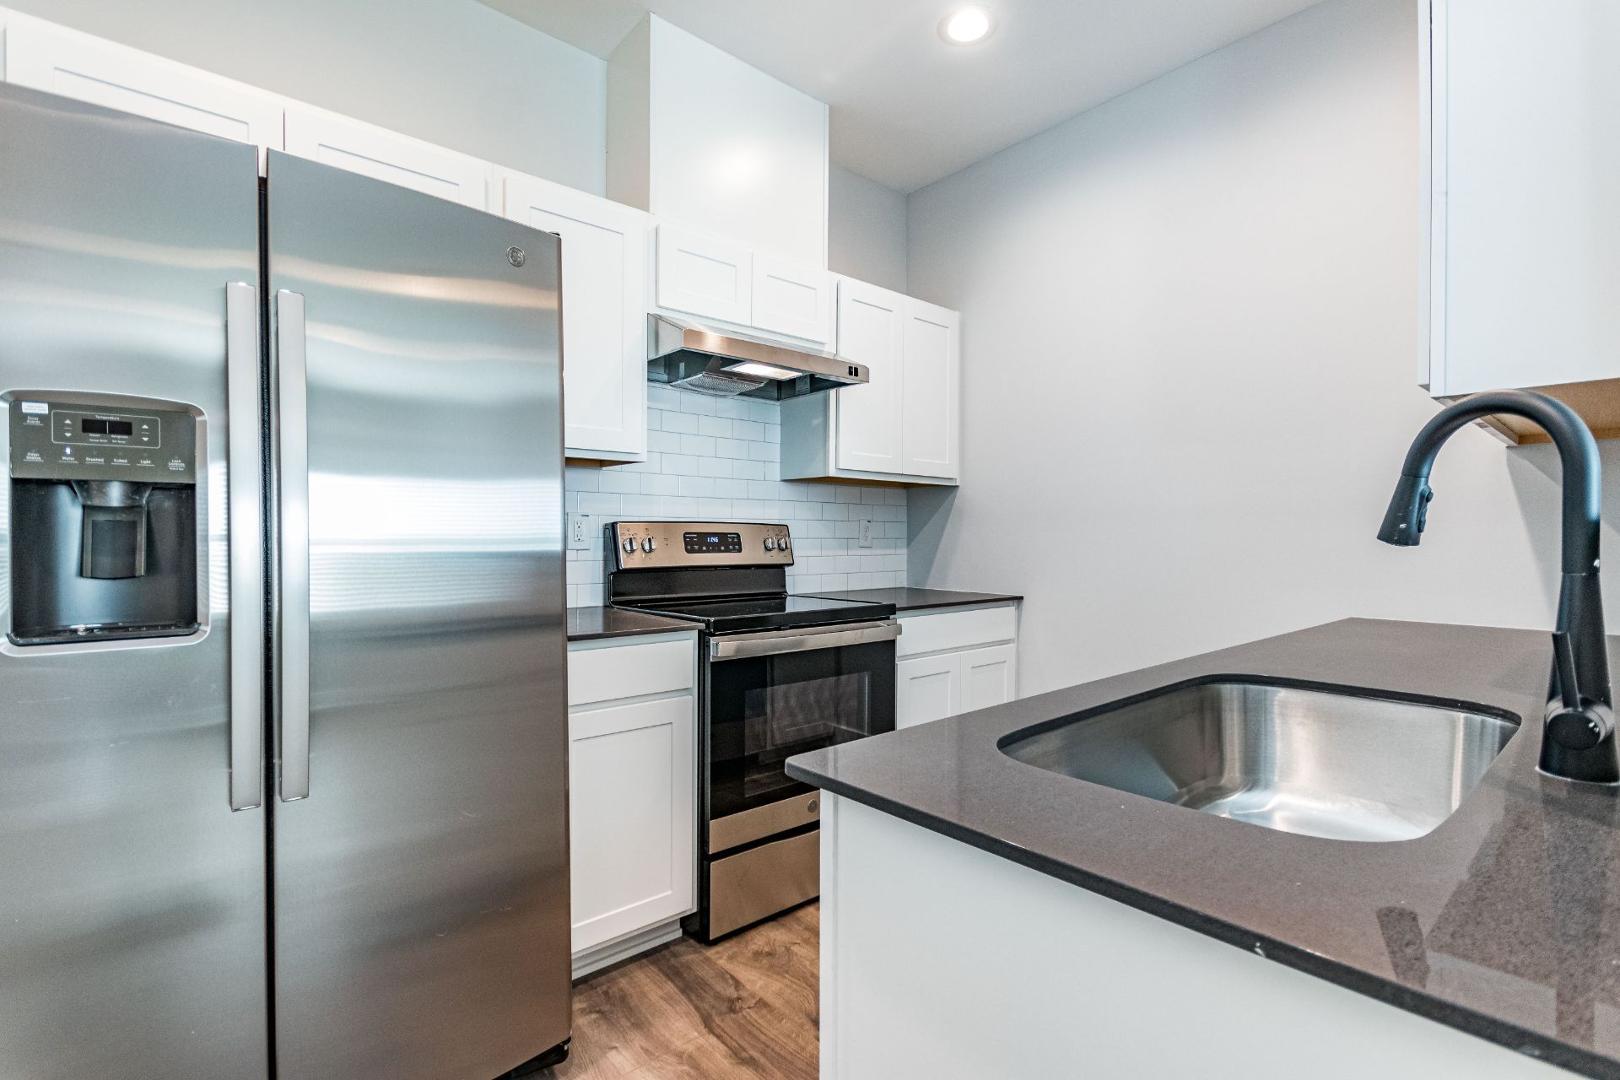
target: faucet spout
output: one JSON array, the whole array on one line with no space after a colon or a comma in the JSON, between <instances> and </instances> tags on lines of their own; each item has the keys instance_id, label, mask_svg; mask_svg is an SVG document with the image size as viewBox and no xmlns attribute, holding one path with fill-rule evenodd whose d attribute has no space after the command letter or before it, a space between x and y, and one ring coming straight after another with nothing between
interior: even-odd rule
<instances>
[{"instance_id":1,"label":"faucet spout","mask_svg":"<svg viewBox=\"0 0 1620 1080\"><path fill-rule=\"evenodd\" d=\"M1512 414L1531 420L1547 432L1558 451L1562 468L1562 574L1540 760L1542 772L1575 781L1620 784L1620 750L1617 745L1599 576L1601 509L1600 465L1596 443L1584 422L1567 405L1546 395L1522 391L1497 391L1470 396L1440 411L1418 433L1406 455L1401 474L1377 538L1397 546L1416 546L1425 527L1428 505L1433 496L1428 479L1440 447L1456 431L1471 422L1495 414Z\"/></svg>"}]
</instances>

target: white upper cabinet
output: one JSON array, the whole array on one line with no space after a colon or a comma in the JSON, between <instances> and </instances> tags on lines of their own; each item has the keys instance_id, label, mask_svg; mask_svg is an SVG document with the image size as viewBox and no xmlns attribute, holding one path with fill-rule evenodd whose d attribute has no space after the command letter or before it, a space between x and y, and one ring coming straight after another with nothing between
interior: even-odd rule
<instances>
[{"instance_id":1,"label":"white upper cabinet","mask_svg":"<svg viewBox=\"0 0 1620 1080\"><path fill-rule=\"evenodd\" d=\"M608 196L647 210L659 219L741 242L753 250L772 252L803 266L826 269L828 184L828 107L654 15L649 17L627 36L608 61Z\"/></svg>"},{"instance_id":2,"label":"white upper cabinet","mask_svg":"<svg viewBox=\"0 0 1620 1080\"><path fill-rule=\"evenodd\" d=\"M290 153L482 210L491 209L489 192L491 168L487 162L345 116L302 105L288 105L285 116L285 149Z\"/></svg>"},{"instance_id":3,"label":"white upper cabinet","mask_svg":"<svg viewBox=\"0 0 1620 1080\"><path fill-rule=\"evenodd\" d=\"M818 343L831 343L834 339L834 276L824 270L792 262L764 252L755 252L753 257L752 326L768 332Z\"/></svg>"},{"instance_id":4,"label":"white upper cabinet","mask_svg":"<svg viewBox=\"0 0 1620 1080\"><path fill-rule=\"evenodd\" d=\"M167 59L29 17L0 10L4 23L4 75L7 82L259 146L261 150L283 146L283 98Z\"/></svg>"},{"instance_id":5,"label":"white upper cabinet","mask_svg":"<svg viewBox=\"0 0 1620 1080\"><path fill-rule=\"evenodd\" d=\"M565 436L568 457L615 461L644 459L646 451L646 274L647 217L640 211L530 176L505 171L502 175L505 217L561 236Z\"/></svg>"},{"instance_id":6,"label":"white upper cabinet","mask_svg":"<svg viewBox=\"0 0 1620 1080\"><path fill-rule=\"evenodd\" d=\"M907 298L890 290L844 278L838 286L839 356L869 368L869 383L832 391L828 403L836 411L836 466L842 469L882 473L903 473L904 355Z\"/></svg>"},{"instance_id":7,"label":"white upper cabinet","mask_svg":"<svg viewBox=\"0 0 1620 1080\"><path fill-rule=\"evenodd\" d=\"M817 351L829 352L834 338L833 309L836 277L826 271L787 260L732 240L669 223L658 224L654 261L654 292L656 308L680 315L697 317L707 323L725 324L750 336Z\"/></svg>"},{"instance_id":8,"label":"white upper cabinet","mask_svg":"<svg viewBox=\"0 0 1620 1080\"><path fill-rule=\"evenodd\" d=\"M959 319L957 312L909 298L905 308L902 390L902 473L950 479L958 476L960 358Z\"/></svg>"},{"instance_id":9,"label":"white upper cabinet","mask_svg":"<svg viewBox=\"0 0 1620 1080\"><path fill-rule=\"evenodd\" d=\"M656 276L656 300L659 307L677 312L747 326L751 321L753 272L751 251L743 244L667 224L660 224L657 229Z\"/></svg>"},{"instance_id":10,"label":"white upper cabinet","mask_svg":"<svg viewBox=\"0 0 1620 1080\"><path fill-rule=\"evenodd\" d=\"M1540 386L1620 378L1620 262L1614 255L1620 212L1620 66L1613 55L1620 38L1620 5L1608 0L1545 0L1534 4L1458 0L1426 0L1426 146L1429 168L1429 350L1426 381L1434 395L1446 397L1495 388Z\"/></svg>"},{"instance_id":11,"label":"white upper cabinet","mask_svg":"<svg viewBox=\"0 0 1620 1080\"><path fill-rule=\"evenodd\" d=\"M958 313L872 284L842 277L837 279L836 355L869 368L868 383L782 403L781 475L783 479L841 478L890 480L918 484L955 484L960 476L960 329Z\"/></svg>"}]
</instances>

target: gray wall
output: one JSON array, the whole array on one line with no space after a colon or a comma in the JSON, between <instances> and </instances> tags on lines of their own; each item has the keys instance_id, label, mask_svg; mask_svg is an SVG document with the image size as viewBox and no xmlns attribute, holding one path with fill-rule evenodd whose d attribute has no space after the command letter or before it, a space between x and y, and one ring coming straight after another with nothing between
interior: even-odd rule
<instances>
[{"instance_id":1,"label":"gray wall","mask_svg":"<svg viewBox=\"0 0 1620 1080\"><path fill-rule=\"evenodd\" d=\"M10 7L593 193L603 192L605 160L605 62L470 0L165 0L149 4L128 0L4 0Z\"/></svg>"},{"instance_id":2,"label":"gray wall","mask_svg":"<svg viewBox=\"0 0 1620 1080\"><path fill-rule=\"evenodd\" d=\"M907 199L900 193L835 164L830 169L828 259L830 270L902 292L907 291Z\"/></svg>"},{"instance_id":3,"label":"gray wall","mask_svg":"<svg viewBox=\"0 0 1620 1080\"><path fill-rule=\"evenodd\" d=\"M1032 692L1351 614L1548 627L1555 595L1558 462L1547 447L1509 450L1477 428L1458 433L1439 460L1427 539L1421 549L1390 549L1373 538L1406 444L1436 407L1416 385L1420 235L1416 24L1410 0L1330 0L915 193L909 201L909 280L912 292L963 310L964 470L959 492L911 494L909 573L913 583L1025 593L1020 689ZM1620 458L1608 449L1608 504L1615 507Z\"/></svg>"}]
</instances>

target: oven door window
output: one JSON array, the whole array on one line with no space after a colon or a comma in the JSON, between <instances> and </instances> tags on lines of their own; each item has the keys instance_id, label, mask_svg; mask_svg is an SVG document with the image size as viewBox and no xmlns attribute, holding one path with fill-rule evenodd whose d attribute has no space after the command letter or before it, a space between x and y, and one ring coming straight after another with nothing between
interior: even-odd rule
<instances>
[{"instance_id":1,"label":"oven door window","mask_svg":"<svg viewBox=\"0 0 1620 1080\"><path fill-rule=\"evenodd\" d=\"M709 669L709 721L710 817L715 818L760 806L809 790L809 786L788 777L782 764L794 755L894 729L895 655L893 641L762 657L711 662Z\"/></svg>"}]
</instances>

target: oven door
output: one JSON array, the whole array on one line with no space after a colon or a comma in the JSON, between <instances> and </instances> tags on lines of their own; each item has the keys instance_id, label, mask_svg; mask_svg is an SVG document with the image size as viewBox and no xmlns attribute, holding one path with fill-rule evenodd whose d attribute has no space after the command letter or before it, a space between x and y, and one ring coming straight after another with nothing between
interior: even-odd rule
<instances>
[{"instance_id":1,"label":"oven door","mask_svg":"<svg viewBox=\"0 0 1620 1080\"><path fill-rule=\"evenodd\" d=\"M709 821L768 805L810 790L810 786L788 778L783 763L793 755L895 729L896 622L886 621L710 637L708 648L707 752Z\"/></svg>"}]
</instances>

